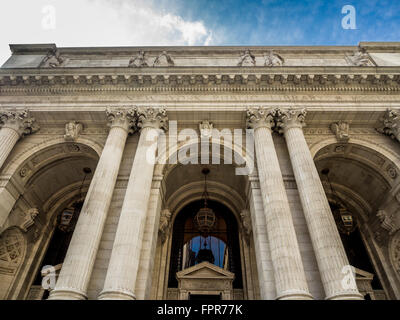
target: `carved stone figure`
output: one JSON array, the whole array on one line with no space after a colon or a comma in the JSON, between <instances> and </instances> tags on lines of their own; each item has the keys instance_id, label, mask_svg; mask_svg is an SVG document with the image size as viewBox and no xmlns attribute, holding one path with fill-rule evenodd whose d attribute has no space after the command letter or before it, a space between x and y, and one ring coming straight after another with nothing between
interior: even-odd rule
<instances>
[{"instance_id":1,"label":"carved stone figure","mask_svg":"<svg viewBox=\"0 0 400 320\"><path fill-rule=\"evenodd\" d=\"M254 66L256 65L255 56L252 54L251 53L249 49L245 50L243 54L239 57L239 61L237 64L237 66Z\"/></svg>"},{"instance_id":2,"label":"carved stone figure","mask_svg":"<svg viewBox=\"0 0 400 320\"><path fill-rule=\"evenodd\" d=\"M399 228L397 228L393 218L393 215L389 215L385 210L378 210L377 214L376 214L381 224L380 224L382 228L388 231L389 235L391 235Z\"/></svg>"},{"instance_id":3,"label":"carved stone figure","mask_svg":"<svg viewBox=\"0 0 400 320\"><path fill-rule=\"evenodd\" d=\"M23 220L20 226L21 229L25 232L27 232L30 227L35 223L35 219L39 213L39 210L36 208L32 208L25 212L25 214Z\"/></svg>"},{"instance_id":4,"label":"carved stone figure","mask_svg":"<svg viewBox=\"0 0 400 320\"><path fill-rule=\"evenodd\" d=\"M175 65L175 64L171 56L165 51L164 51L154 60L153 65L153 67L165 66L169 66L170 67Z\"/></svg>"},{"instance_id":5,"label":"carved stone figure","mask_svg":"<svg viewBox=\"0 0 400 320\"><path fill-rule=\"evenodd\" d=\"M129 67L148 67L147 58L145 57L145 53L144 51L140 51L137 56L134 57L129 60L128 68Z\"/></svg>"},{"instance_id":6,"label":"carved stone figure","mask_svg":"<svg viewBox=\"0 0 400 320\"><path fill-rule=\"evenodd\" d=\"M65 132L64 139L68 141L75 141L83 129L83 125L82 124L75 121L71 121L65 125Z\"/></svg>"},{"instance_id":7,"label":"carved stone figure","mask_svg":"<svg viewBox=\"0 0 400 320\"><path fill-rule=\"evenodd\" d=\"M264 55L265 63L264 61L264 66L281 66L284 64L284 60L280 55L273 53L272 49L271 51L270 51Z\"/></svg>"},{"instance_id":8,"label":"carved stone figure","mask_svg":"<svg viewBox=\"0 0 400 320\"><path fill-rule=\"evenodd\" d=\"M359 51L355 53L352 56L348 57L348 59L352 65L357 66L371 66L372 64L370 59L369 58L368 54L362 51Z\"/></svg>"},{"instance_id":9,"label":"carved stone figure","mask_svg":"<svg viewBox=\"0 0 400 320\"><path fill-rule=\"evenodd\" d=\"M398 111L396 110L387 109L384 116L381 118L382 126L378 128L376 128L377 131L381 133L391 137L393 139L395 139L400 142L400 117Z\"/></svg>"},{"instance_id":10,"label":"carved stone figure","mask_svg":"<svg viewBox=\"0 0 400 320\"><path fill-rule=\"evenodd\" d=\"M160 219L159 230L159 231L161 238L162 243L164 243L168 235L170 228L171 215L172 215L169 209L164 209L161 213Z\"/></svg>"},{"instance_id":11,"label":"carved stone figure","mask_svg":"<svg viewBox=\"0 0 400 320\"><path fill-rule=\"evenodd\" d=\"M349 138L349 125L348 123L343 121L338 121L340 122L335 122L331 124L330 128L335 135L339 143L340 142L348 142Z\"/></svg>"},{"instance_id":12,"label":"carved stone figure","mask_svg":"<svg viewBox=\"0 0 400 320\"><path fill-rule=\"evenodd\" d=\"M46 67L54 68L59 67L64 63L64 59L61 56L58 50L56 50L47 54L42 63L43 66Z\"/></svg>"},{"instance_id":13,"label":"carved stone figure","mask_svg":"<svg viewBox=\"0 0 400 320\"><path fill-rule=\"evenodd\" d=\"M213 125L214 124L210 122L206 120L201 122L200 121L199 128L201 136L201 137L208 138L212 136Z\"/></svg>"},{"instance_id":14,"label":"carved stone figure","mask_svg":"<svg viewBox=\"0 0 400 320\"><path fill-rule=\"evenodd\" d=\"M249 210L245 209L241 211L240 214L243 230L245 234L247 242L250 240L250 236L252 231L251 219Z\"/></svg>"}]
</instances>

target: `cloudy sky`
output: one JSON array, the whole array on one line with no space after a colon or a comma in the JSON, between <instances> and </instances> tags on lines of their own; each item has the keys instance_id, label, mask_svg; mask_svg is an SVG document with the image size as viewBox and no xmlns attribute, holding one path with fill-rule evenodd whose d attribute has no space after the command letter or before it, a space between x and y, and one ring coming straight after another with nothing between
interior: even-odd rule
<instances>
[{"instance_id":1,"label":"cloudy sky","mask_svg":"<svg viewBox=\"0 0 400 320\"><path fill-rule=\"evenodd\" d=\"M8 44L13 43L55 43L59 46L129 46L152 45L356 45L361 41L400 41L400 0L264 0L260 1L210 0L1 0L0 21L0 65L4 62L10 54ZM343 29L342 20L346 15L341 12L344 5L352 5L355 10L356 29Z\"/></svg>"}]
</instances>

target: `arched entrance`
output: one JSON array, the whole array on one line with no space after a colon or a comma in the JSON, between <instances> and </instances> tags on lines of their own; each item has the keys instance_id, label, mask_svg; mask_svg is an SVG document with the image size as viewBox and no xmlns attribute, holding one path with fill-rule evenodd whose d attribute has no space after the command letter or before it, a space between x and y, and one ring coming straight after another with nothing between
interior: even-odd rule
<instances>
[{"instance_id":1,"label":"arched entrance","mask_svg":"<svg viewBox=\"0 0 400 320\"><path fill-rule=\"evenodd\" d=\"M181 277L185 278L185 271L194 268L192 272L197 272L196 267L208 264L207 273L217 272L212 276L219 278L227 283L232 275L232 295L215 290L207 295L216 297L221 293L222 298L239 299L253 299L258 285L254 244L252 237L244 226L243 219L250 218L247 208L246 193L248 186L248 176L235 175L235 165L223 164L196 165L192 164L170 166L165 172L163 187L164 193L164 209L171 212L171 220L169 230L165 238L159 237L153 274L155 278L153 282L153 297L160 299L174 299L183 298L179 294L179 285ZM199 231L193 219L196 214L203 206L204 178L201 171L205 166L210 170L207 180L207 190L209 197L209 206L215 213L217 222L214 229L206 235ZM192 292L201 290L204 296L208 290L202 290L198 287L192 287L191 296L187 294L185 298L196 299L197 295ZM205 279L200 286L204 287ZM242 214L246 211L248 215Z\"/></svg>"},{"instance_id":2,"label":"arched entrance","mask_svg":"<svg viewBox=\"0 0 400 320\"><path fill-rule=\"evenodd\" d=\"M382 210L391 216L396 215L399 205L393 193L399 182L398 168L396 164L380 153L368 147L352 143L341 144L335 143L323 147L316 154L314 160L326 193L350 264L354 267L358 288L366 299L395 299L398 292L398 276L390 261L389 245L392 237L390 230L382 229L382 222L378 212ZM390 279L392 275L396 280Z\"/></svg>"},{"instance_id":3,"label":"arched entrance","mask_svg":"<svg viewBox=\"0 0 400 320\"><path fill-rule=\"evenodd\" d=\"M203 201L199 200L188 204L179 212L174 222L172 240L168 285L169 288L178 288L178 281L176 274L181 271L192 267L206 261L224 270L226 270L234 274L234 279L232 285L232 289L243 289L238 225L235 217L226 206L216 201L209 201L208 207L212 209L215 213L216 219L214 228L210 232L204 233L199 230L194 222L196 213L203 207ZM192 287L193 291L197 288Z\"/></svg>"},{"instance_id":4,"label":"arched entrance","mask_svg":"<svg viewBox=\"0 0 400 320\"><path fill-rule=\"evenodd\" d=\"M26 240L23 249L24 254L20 268L13 274L12 279L4 292L0 292L3 299L41 299L47 296L42 287L42 277L41 270L44 265L52 265L58 271L62 264L81 206L86 194L100 155L93 148L83 143L72 143L68 142L52 143L47 141L47 145L32 152L25 158L19 154L5 167L3 173L8 172L12 174L8 184L18 185L20 192L5 222L5 228L18 227ZM0 270L0 281L4 278ZM19 166L14 166L17 161Z\"/></svg>"}]
</instances>

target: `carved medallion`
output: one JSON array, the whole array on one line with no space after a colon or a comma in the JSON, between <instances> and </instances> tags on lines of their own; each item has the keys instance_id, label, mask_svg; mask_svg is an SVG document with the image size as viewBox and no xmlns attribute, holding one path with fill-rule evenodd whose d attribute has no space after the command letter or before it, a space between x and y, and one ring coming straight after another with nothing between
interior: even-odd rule
<instances>
[{"instance_id":1,"label":"carved medallion","mask_svg":"<svg viewBox=\"0 0 400 320\"><path fill-rule=\"evenodd\" d=\"M14 274L17 270L21 262L22 262L25 251L25 240L23 234L18 228L14 227L5 230L0 236L0 273L7 274Z\"/></svg>"}]
</instances>

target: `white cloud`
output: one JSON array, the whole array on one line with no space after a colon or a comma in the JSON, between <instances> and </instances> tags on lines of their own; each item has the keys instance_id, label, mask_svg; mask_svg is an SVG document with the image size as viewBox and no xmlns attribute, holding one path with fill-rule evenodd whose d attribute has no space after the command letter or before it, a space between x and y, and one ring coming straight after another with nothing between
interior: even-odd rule
<instances>
[{"instance_id":1,"label":"white cloud","mask_svg":"<svg viewBox=\"0 0 400 320\"><path fill-rule=\"evenodd\" d=\"M36 0L1 0L1 10L4 15L0 21L0 66L10 54L8 44L13 43L55 43L59 46L129 46L162 45L208 45L213 43L213 31L205 25L203 21L193 21L186 19L174 12L173 1L169 4L168 9L163 9L155 2L146 0ZM55 7L55 29L50 29L43 28L44 13L42 9L49 5Z\"/></svg>"}]
</instances>

